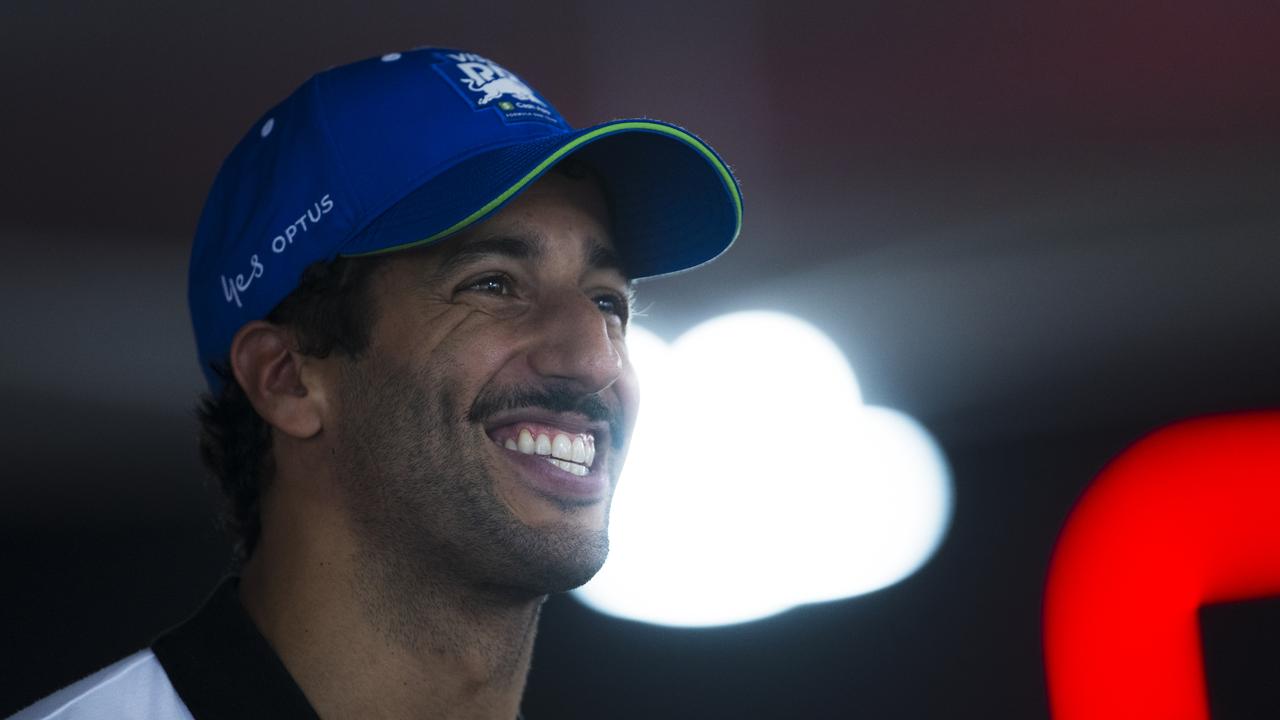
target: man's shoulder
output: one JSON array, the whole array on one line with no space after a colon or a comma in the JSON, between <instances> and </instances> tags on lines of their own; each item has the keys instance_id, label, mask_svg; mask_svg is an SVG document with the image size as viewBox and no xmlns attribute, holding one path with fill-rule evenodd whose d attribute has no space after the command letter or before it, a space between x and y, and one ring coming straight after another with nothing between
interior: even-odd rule
<instances>
[{"instance_id":1,"label":"man's shoulder","mask_svg":"<svg viewBox=\"0 0 1280 720\"><path fill-rule=\"evenodd\" d=\"M121 720L193 720L193 716L175 691L158 659L150 649L144 649L120 660L40 700L13 716L8 720L86 720L100 718L111 718Z\"/></svg>"}]
</instances>

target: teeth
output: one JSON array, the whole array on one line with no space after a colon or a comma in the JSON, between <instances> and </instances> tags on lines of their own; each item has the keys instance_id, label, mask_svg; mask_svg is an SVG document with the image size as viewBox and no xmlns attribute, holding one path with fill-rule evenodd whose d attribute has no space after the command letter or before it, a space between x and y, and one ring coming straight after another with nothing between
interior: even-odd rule
<instances>
[{"instance_id":1,"label":"teeth","mask_svg":"<svg viewBox=\"0 0 1280 720\"><path fill-rule=\"evenodd\" d=\"M585 476L589 470L586 466L550 457L546 460L559 468L577 476Z\"/></svg>"},{"instance_id":2,"label":"teeth","mask_svg":"<svg viewBox=\"0 0 1280 720\"><path fill-rule=\"evenodd\" d=\"M583 434L571 436L565 433L557 433L552 437L544 433L535 436L529 428L522 428L516 438L508 438L503 443L504 448L526 454L543 456L558 467L579 476L585 476L594 461L596 453L594 436L590 434Z\"/></svg>"},{"instance_id":3,"label":"teeth","mask_svg":"<svg viewBox=\"0 0 1280 720\"><path fill-rule=\"evenodd\" d=\"M552 441L551 455L557 458L568 461L572 460L572 441L567 434L557 434Z\"/></svg>"}]
</instances>

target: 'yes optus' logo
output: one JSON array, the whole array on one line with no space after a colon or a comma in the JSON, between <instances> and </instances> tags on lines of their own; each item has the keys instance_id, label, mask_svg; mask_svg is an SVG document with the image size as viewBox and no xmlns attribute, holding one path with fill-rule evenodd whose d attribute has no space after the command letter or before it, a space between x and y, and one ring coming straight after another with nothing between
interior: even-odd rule
<instances>
[{"instance_id":1,"label":"'yes optus' logo","mask_svg":"<svg viewBox=\"0 0 1280 720\"><path fill-rule=\"evenodd\" d=\"M1197 612L1204 605L1280 595L1280 411L1219 416L1179 423L1147 436L1112 462L1086 492L1068 520L1054 554L1046 593L1044 638L1050 703L1054 720L1144 720L1208 720L1209 709Z\"/></svg>"},{"instance_id":2,"label":"'yes optus' logo","mask_svg":"<svg viewBox=\"0 0 1280 720\"><path fill-rule=\"evenodd\" d=\"M280 254L293 244L296 238L304 234L333 209L334 203L330 195L326 193L300 216L280 231L270 242L270 248L273 254ZM242 307L241 294L249 289L255 280L265 274L266 267L257 252L249 257L249 272L239 273L230 279L223 274L220 278L224 299L229 303L233 303L238 307Z\"/></svg>"}]
</instances>

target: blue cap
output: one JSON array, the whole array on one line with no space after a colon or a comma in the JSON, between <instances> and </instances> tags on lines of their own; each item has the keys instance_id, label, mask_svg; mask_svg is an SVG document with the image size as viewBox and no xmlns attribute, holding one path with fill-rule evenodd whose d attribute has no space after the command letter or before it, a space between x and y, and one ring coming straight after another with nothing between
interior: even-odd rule
<instances>
[{"instance_id":1,"label":"blue cap","mask_svg":"<svg viewBox=\"0 0 1280 720\"><path fill-rule=\"evenodd\" d=\"M297 285L305 268L318 261L389 251L436 242L487 218L567 155L578 157L599 173L610 199L617 249L630 276L637 279L681 271L709 261L727 249L740 231L742 210L740 190L728 167L708 145L680 127L647 119L620 120L576 130L537 92L503 67L477 54L438 48L423 48L337 67L315 75L257 121L224 162L214 182L196 230L189 271L189 302L201 366L212 391L223 385L212 364L226 361L234 335L244 324L267 316Z\"/></svg>"}]
</instances>

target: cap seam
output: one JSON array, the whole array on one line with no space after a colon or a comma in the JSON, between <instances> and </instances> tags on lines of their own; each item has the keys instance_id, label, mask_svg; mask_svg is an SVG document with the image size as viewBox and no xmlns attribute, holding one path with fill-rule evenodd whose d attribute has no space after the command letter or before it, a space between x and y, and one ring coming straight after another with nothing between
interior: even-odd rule
<instances>
[{"instance_id":1,"label":"cap seam","mask_svg":"<svg viewBox=\"0 0 1280 720\"><path fill-rule=\"evenodd\" d=\"M317 109L317 121L320 133L339 167L340 179L344 186L343 191L355 207L357 218L366 217L367 213L351 183L349 169L338 145L334 140L329 125L328 111L324 95L320 87L320 80L325 74L321 73L314 76L311 81ZM340 241L330 257L336 257L339 250L343 247L368 224L370 220L366 219L362 222L353 223L353 228L344 239Z\"/></svg>"}]
</instances>

